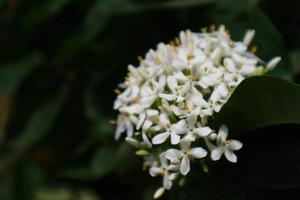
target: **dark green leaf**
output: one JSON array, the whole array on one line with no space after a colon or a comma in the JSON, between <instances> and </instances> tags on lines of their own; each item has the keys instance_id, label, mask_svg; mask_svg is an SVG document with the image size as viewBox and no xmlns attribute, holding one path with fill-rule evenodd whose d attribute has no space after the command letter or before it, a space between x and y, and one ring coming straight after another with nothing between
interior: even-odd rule
<instances>
[{"instance_id":1,"label":"dark green leaf","mask_svg":"<svg viewBox=\"0 0 300 200\"><path fill-rule=\"evenodd\" d=\"M259 77L252 77L243 81L238 87L220 112L214 120L213 125L218 128L222 124L228 125L233 135L239 133L244 133L248 131L263 127L281 124L300 124L300 86L274 77L261 76Z\"/></svg>"}]
</instances>

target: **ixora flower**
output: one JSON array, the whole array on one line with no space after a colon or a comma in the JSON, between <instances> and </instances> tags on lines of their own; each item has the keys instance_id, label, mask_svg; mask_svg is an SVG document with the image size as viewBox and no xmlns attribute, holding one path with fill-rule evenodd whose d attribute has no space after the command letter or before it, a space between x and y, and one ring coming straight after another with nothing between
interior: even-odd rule
<instances>
[{"instance_id":1,"label":"ixora flower","mask_svg":"<svg viewBox=\"0 0 300 200\"><path fill-rule=\"evenodd\" d=\"M255 34L254 30L247 31L242 41L233 41L224 26L220 26L217 30L205 31L201 33L186 31L180 32L179 37L168 44L159 43L156 49L149 51L136 67L129 65L127 75L124 82L119 85L120 89L115 90L118 95L113 108L119 111L115 139L122 138L123 133L126 141L137 149L136 154L144 158L144 168L149 170L150 175L154 177L162 176L163 184L154 194L154 198L159 198L166 190L170 190L175 181L189 173L191 163L200 160L204 162L208 159L215 161L220 160L223 154L228 161L233 163L237 162L237 157L234 151L241 149L243 145L237 140L227 140L229 131L226 125L222 125L217 134L210 125L214 115L220 111L235 89L244 79L252 76L261 75L275 67L282 58L276 57L266 63L256 56L253 51L249 50L249 46Z\"/></svg>"}]
</instances>

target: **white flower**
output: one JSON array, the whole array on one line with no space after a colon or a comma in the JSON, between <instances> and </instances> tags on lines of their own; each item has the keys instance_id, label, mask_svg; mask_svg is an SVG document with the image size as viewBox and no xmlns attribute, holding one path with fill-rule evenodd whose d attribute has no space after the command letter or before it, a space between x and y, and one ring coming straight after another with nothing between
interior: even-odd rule
<instances>
[{"instance_id":1,"label":"white flower","mask_svg":"<svg viewBox=\"0 0 300 200\"><path fill-rule=\"evenodd\" d=\"M115 135L115 139L118 140L120 137L122 132L127 131L127 135L128 137L132 137L134 130L133 124L131 122L126 116L123 116L122 114L118 116L117 125L117 127Z\"/></svg>"},{"instance_id":2,"label":"white flower","mask_svg":"<svg viewBox=\"0 0 300 200\"><path fill-rule=\"evenodd\" d=\"M190 159L196 158L198 159L206 157L207 153L207 151L201 147L190 148L191 144L191 142L187 140L182 140L180 143L181 150L175 149L170 149L166 151L166 158L170 160L172 164L173 163L176 163L180 162L180 171L182 175L187 175L190 170Z\"/></svg>"},{"instance_id":3,"label":"white flower","mask_svg":"<svg viewBox=\"0 0 300 200\"><path fill-rule=\"evenodd\" d=\"M186 133L187 131L186 124L185 120L181 120L178 122L174 124L171 124L166 114L162 114L161 116L165 116L162 118L166 118L163 120L167 120L163 123L165 123L166 131L161 133L159 133L152 138L152 143L156 145L159 144L164 143L170 136L171 140L171 144L174 145L178 144L180 141L180 135Z\"/></svg>"},{"instance_id":4,"label":"white flower","mask_svg":"<svg viewBox=\"0 0 300 200\"><path fill-rule=\"evenodd\" d=\"M243 145L240 141L236 140L227 140L228 133L228 129L227 126L223 125L222 125L219 130L217 138L217 146L212 150L211 155L211 159L215 161L220 159L223 154L225 154L226 159L229 161L234 163L237 162L237 156L235 155L233 151L235 151L241 149Z\"/></svg>"},{"instance_id":5,"label":"white flower","mask_svg":"<svg viewBox=\"0 0 300 200\"><path fill-rule=\"evenodd\" d=\"M163 187L168 190L170 190L172 186L172 181L176 178L178 169L179 169L179 165L169 164L168 160L166 158L164 153L163 152L160 156L160 163L158 164L153 165L149 170L150 175L154 177L159 176L159 175L163 176Z\"/></svg>"},{"instance_id":6,"label":"white flower","mask_svg":"<svg viewBox=\"0 0 300 200\"><path fill-rule=\"evenodd\" d=\"M213 121L215 114L221 111L235 89L243 80L249 77L263 74L275 67L281 59L280 57L273 58L266 64L252 52L248 50L255 33L254 29L247 31L242 41L233 41L224 26L220 26L218 30L200 33L188 31L181 31L178 38L168 44L159 43L156 49L151 49L146 53L145 58L139 57L140 62L138 66L128 65L128 72L124 82L119 85L120 89L113 90L118 94L113 106L119 113L115 138L119 139L122 133L126 132L125 140L137 149L137 154L144 157L144 168L147 168L152 176L163 176L163 186L156 191L154 197L159 198L164 192L172 187L173 180L180 175L186 175L190 170L190 162L194 159L204 158L209 151L212 160L218 160L224 155L231 162L238 162L234 151L242 148L242 143L236 140L227 140L228 130L224 124L217 135L209 126L209 122Z\"/></svg>"}]
</instances>

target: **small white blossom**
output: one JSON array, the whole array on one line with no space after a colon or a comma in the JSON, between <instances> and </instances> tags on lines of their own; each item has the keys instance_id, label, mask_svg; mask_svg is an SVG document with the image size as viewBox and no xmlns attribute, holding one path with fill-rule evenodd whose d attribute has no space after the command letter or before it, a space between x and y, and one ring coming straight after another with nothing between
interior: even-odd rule
<instances>
[{"instance_id":1,"label":"small white blossom","mask_svg":"<svg viewBox=\"0 0 300 200\"><path fill-rule=\"evenodd\" d=\"M186 175L190 170L190 159L196 158L198 159L206 157L207 153L207 151L201 147L190 148L191 144L191 142L187 140L182 140L180 143L180 150L176 149L170 149L166 151L166 158L170 160L172 164L173 163L177 163L180 162L180 171L182 175Z\"/></svg>"},{"instance_id":2,"label":"small white blossom","mask_svg":"<svg viewBox=\"0 0 300 200\"><path fill-rule=\"evenodd\" d=\"M237 157L234 153L233 151L235 151L241 149L243 145L240 141L236 140L227 140L228 133L228 129L227 126L223 125L222 125L219 130L217 138L217 146L214 148L213 149L211 153L211 159L215 161L220 159L223 154L225 154L226 159L229 161L234 163L237 162Z\"/></svg>"}]
</instances>

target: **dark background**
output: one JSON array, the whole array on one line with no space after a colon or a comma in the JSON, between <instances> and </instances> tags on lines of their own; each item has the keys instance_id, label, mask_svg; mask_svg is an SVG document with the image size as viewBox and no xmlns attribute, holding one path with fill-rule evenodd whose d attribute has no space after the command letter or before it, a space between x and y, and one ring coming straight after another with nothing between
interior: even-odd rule
<instances>
[{"instance_id":1,"label":"dark background","mask_svg":"<svg viewBox=\"0 0 300 200\"><path fill-rule=\"evenodd\" d=\"M151 178L148 173L142 171L142 162L128 145L113 140L114 128L108 121L116 118L117 113L111 108L115 97L113 90L126 74L128 63L138 65L137 55L142 56L159 42L168 42L178 35L179 31L187 29L198 31L205 26L225 24L229 30L234 40L241 40L246 29L256 29L256 37L251 45L258 47L257 55L267 61L275 56L282 56L282 61L272 74L283 79L300 83L300 0L194 0L67 0L0 0L0 200L64 200L151 199L153 193L160 185L160 180ZM300 175L299 158L289 156L292 151L300 154L296 140L299 127L295 125L285 125L261 130L249 136L240 139L249 147L240 152L240 164L232 165L224 162L212 167L211 173L205 174L195 165L194 173L189 176L185 187L176 186L164 198L173 199L234 200L271 200L277 199L300 200ZM286 141L286 136L281 135L287 131L291 133ZM265 143L272 144L270 148L263 148ZM288 143L288 148L280 148L283 143ZM275 165L269 163L268 159L276 160ZM258 137L258 133L267 133L262 137ZM267 157L259 156L262 151Z\"/></svg>"}]
</instances>

